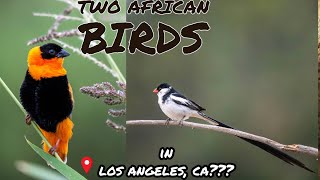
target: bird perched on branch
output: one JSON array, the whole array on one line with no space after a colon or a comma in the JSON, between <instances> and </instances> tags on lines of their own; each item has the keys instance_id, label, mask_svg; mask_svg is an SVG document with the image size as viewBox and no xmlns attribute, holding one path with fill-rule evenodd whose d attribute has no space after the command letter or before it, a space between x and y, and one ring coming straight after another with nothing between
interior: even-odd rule
<instances>
[{"instance_id":1,"label":"bird perched on branch","mask_svg":"<svg viewBox=\"0 0 320 180\"><path fill-rule=\"evenodd\" d=\"M205 109L196 103L189 99L184 96L178 92L171 86L165 83L158 86L153 92L158 95L158 103L161 109L166 116L170 118L167 119L167 125L170 120L174 120L178 121L182 126L183 121L188 119L192 117L198 118L206 121L214 125L226 128L235 129L214 119L208 116L204 113ZM277 149L267 144L257 141L241 137L238 137L258 147L279 158L287 163L292 165L296 165L306 170L315 173L301 162L296 159Z\"/></svg>"},{"instance_id":2,"label":"bird perched on branch","mask_svg":"<svg viewBox=\"0 0 320 180\"><path fill-rule=\"evenodd\" d=\"M70 118L73 107L73 98L72 89L67 78L67 71L63 66L64 58L70 55L69 53L59 46L53 43L49 43L42 46L35 47L30 50L28 56L28 69L24 80L20 89L20 97L23 107L27 112L26 123L30 124L32 119L36 122L44 136L52 146L50 149L47 144L43 142L43 150L52 155L56 152L65 163L67 162L68 147L69 139L71 138L72 134L73 123Z\"/></svg>"}]
</instances>

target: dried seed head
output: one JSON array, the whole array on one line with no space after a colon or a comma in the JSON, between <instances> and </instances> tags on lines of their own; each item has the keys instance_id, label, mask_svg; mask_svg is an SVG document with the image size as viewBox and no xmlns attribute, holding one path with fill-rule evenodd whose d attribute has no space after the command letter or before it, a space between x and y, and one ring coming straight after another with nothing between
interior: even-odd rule
<instances>
[{"instance_id":1,"label":"dried seed head","mask_svg":"<svg viewBox=\"0 0 320 180\"><path fill-rule=\"evenodd\" d=\"M117 81L118 86L123 90L126 91L126 84L119 81Z\"/></svg>"},{"instance_id":2,"label":"dried seed head","mask_svg":"<svg viewBox=\"0 0 320 180\"><path fill-rule=\"evenodd\" d=\"M114 117L118 117L126 115L126 109L114 110L116 109L109 109L108 114Z\"/></svg>"},{"instance_id":3,"label":"dried seed head","mask_svg":"<svg viewBox=\"0 0 320 180\"><path fill-rule=\"evenodd\" d=\"M104 101L106 104L111 105L117 105L123 103L123 102L120 98L116 98L106 97Z\"/></svg>"}]
</instances>

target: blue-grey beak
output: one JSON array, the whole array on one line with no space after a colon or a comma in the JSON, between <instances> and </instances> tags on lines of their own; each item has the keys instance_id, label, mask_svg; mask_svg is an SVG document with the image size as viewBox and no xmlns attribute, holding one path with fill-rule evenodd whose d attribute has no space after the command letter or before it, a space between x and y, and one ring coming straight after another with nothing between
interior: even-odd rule
<instances>
[{"instance_id":1,"label":"blue-grey beak","mask_svg":"<svg viewBox=\"0 0 320 180\"><path fill-rule=\"evenodd\" d=\"M70 55L68 52L63 49L58 53L57 52L56 57L61 58L66 57Z\"/></svg>"}]
</instances>

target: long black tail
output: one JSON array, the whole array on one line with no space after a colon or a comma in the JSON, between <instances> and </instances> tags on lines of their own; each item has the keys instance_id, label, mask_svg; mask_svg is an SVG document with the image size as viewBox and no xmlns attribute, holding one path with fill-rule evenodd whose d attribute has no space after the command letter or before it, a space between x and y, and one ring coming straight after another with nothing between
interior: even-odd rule
<instances>
[{"instance_id":1,"label":"long black tail","mask_svg":"<svg viewBox=\"0 0 320 180\"><path fill-rule=\"evenodd\" d=\"M310 169L303 164L303 163L296 159L281 151L267 144L257 141L241 137L238 137L250 143L251 144L256 146L277 157L282 160L291 165L296 165L310 172L316 173ZM216 120L212 118L201 112L199 112L199 115L214 122L219 124L217 125L225 128L235 129L231 127Z\"/></svg>"}]
</instances>

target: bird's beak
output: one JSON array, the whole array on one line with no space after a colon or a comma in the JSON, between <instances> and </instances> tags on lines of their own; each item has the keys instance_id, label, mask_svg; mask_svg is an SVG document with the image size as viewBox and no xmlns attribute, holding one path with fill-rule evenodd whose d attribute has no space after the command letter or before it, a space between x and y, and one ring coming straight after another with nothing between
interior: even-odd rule
<instances>
[{"instance_id":1,"label":"bird's beak","mask_svg":"<svg viewBox=\"0 0 320 180\"><path fill-rule=\"evenodd\" d=\"M159 92L156 88L155 90L154 88L153 93L157 94Z\"/></svg>"},{"instance_id":2,"label":"bird's beak","mask_svg":"<svg viewBox=\"0 0 320 180\"><path fill-rule=\"evenodd\" d=\"M70 55L68 52L63 49L58 53L57 52L56 57L61 58L66 57Z\"/></svg>"}]
</instances>

